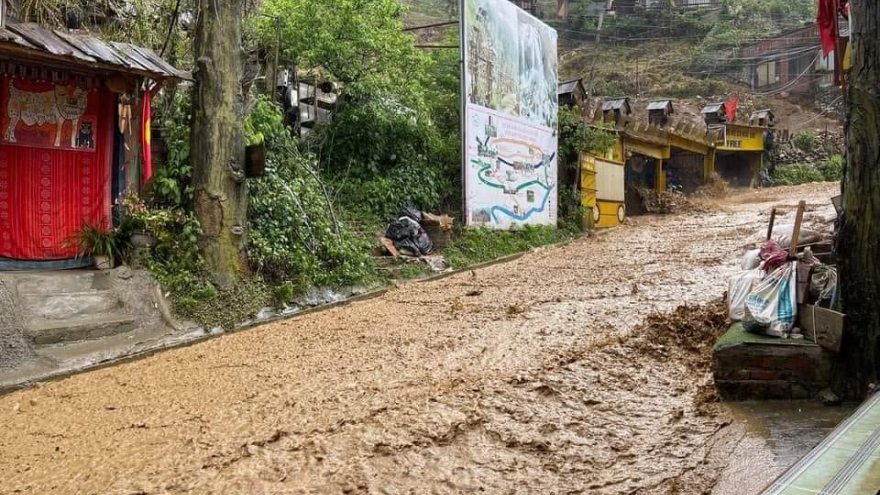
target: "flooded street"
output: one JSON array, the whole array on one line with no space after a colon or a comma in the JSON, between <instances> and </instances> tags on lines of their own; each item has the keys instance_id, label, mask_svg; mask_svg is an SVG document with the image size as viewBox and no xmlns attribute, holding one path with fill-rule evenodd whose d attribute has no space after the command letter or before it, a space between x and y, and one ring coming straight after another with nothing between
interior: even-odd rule
<instances>
[{"instance_id":1,"label":"flooded street","mask_svg":"<svg viewBox=\"0 0 880 495\"><path fill-rule=\"evenodd\" d=\"M628 226L501 264L435 281L403 285L378 298L269 325L0 397L0 493L69 494L250 493L317 493L422 494L495 493L710 494L733 456L749 437L746 415L714 402L707 353L713 342L710 334L695 327L685 332L656 318L641 326L651 314L670 312L684 303L693 307L683 313L708 322L725 307L714 302L725 292L727 276L739 269L740 248L749 237L765 228L770 206L806 201L823 205L839 191L836 183L744 193L714 205L712 213L636 218ZM777 473L784 457L766 460Z\"/></svg>"}]
</instances>

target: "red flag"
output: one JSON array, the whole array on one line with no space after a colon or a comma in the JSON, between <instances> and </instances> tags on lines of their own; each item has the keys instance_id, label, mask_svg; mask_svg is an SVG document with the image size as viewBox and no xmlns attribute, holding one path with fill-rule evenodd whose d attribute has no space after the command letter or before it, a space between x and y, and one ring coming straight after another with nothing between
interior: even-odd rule
<instances>
[{"instance_id":1,"label":"red flag","mask_svg":"<svg viewBox=\"0 0 880 495\"><path fill-rule=\"evenodd\" d=\"M735 121L737 108L738 104L738 97L731 97L725 104L726 115L729 122Z\"/></svg>"},{"instance_id":2,"label":"red flag","mask_svg":"<svg viewBox=\"0 0 880 495\"><path fill-rule=\"evenodd\" d=\"M826 56L830 53L835 50L837 34L837 15L836 0L819 0L816 23L819 29L823 55Z\"/></svg>"},{"instance_id":3,"label":"red flag","mask_svg":"<svg viewBox=\"0 0 880 495\"><path fill-rule=\"evenodd\" d=\"M152 176L153 171L152 168L151 130L151 94L148 88L143 92L143 104L141 126L141 142L143 154L143 182L146 183Z\"/></svg>"}]
</instances>

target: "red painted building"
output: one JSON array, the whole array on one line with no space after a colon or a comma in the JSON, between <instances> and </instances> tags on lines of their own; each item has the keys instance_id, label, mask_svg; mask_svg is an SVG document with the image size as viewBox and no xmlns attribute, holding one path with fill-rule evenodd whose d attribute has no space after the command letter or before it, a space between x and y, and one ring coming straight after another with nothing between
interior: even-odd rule
<instances>
[{"instance_id":1,"label":"red painted building","mask_svg":"<svg viewBox=\"0 0 880 495\"><path fill-rule=\"evenodd\" d=\"M159 88L168 81L187 79L188 75L172 67L151 51L131 44L105 42L88 35L49 30L34 24L9 22L0 31L0 269L44 269L77 267L76 250L64 242L86 222L110 226L113 200L124 190L141 187L140 108L145 87Z\"/></svg>"}]
</instances>

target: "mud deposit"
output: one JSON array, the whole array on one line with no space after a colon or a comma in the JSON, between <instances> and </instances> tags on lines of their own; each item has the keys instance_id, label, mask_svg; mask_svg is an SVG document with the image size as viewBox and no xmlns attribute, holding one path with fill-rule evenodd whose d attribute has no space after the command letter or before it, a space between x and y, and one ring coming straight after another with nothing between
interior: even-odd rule
<instances>
[{"instance_id":1,"label":"mud deposit","mask_svg":"<svg viewBox=\"0 0 880 495\"><path fill-rule=\"evenodd\" d=\"M530 254L516 261L432 282L400 287L377 299L239 333L135 362L78 376L0 398L0 493L126 494L191 493L501 493L690 494L710 491L743 433L725 407L714 403L707 363L708 349L723 317L723 306L708 304L720 296L746 236L763 227L772 200L725 203L707 214L638 218L632 225L559 248ZM788 190L783 200L824 202L837 191L831 184ZM691 306L662 317L683 304Z\"/></svg>"}]
</instances>

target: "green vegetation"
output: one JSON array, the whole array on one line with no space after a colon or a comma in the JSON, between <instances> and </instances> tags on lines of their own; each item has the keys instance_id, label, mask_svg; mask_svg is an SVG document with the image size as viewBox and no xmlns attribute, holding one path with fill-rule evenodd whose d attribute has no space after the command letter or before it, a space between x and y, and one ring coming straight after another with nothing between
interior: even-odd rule
<instances>
[{"instance_id":1,"label":"green vegetation","mask_svg":"<svg viewBox=\"0 0 880 495\"><path fill-rule=\"evenodd\" d=\"M313 286L330 286L335 287L362 282L373 275L368 246L349 232L338 218L328 191L315 168L315 158L299 153L296 141L282 123L281 108L261 97L251 115L250 123L255 131L266 138L268 175L248 181L249 195L249 235L248 258L256 271L268 282L274 285L291 284L298 294Z\"/></svg>"},{"instance_id":2,"label":"green vegetation","mask_svg":"<svg viewBox=\"0 0 880 495\"><path fill-rule=\"evenodd\" d=\"M74 233L70 238L65 241L65 245L75 247L78 251L78 256L105 256L112 259L118 259L121 247L121 241L114 230L102 225L95 224L85 221L79 230Z\"/></svg>"},{"instance_id":3,"label":"green vegetation","mask_svg":"<svg viewBox=\"0 0 880 495\"><path fill-rule=\"evenodd\" d=\"M788 186L816 182L821 182L825 181L823 173L813 166L805 164L796 164L777 168L773 177L773 184L779 186Z\"/></svg>"},{"instance_id":4,"label":"green vegetation","mask_svg":"<svg viewBox=\"0 0 880 495\"><path fill-rule=\"evenodd\" d=\"M446 250L445 255L450 266L456 269L464 268L470 265L489 261L526 251L542 246L570 240L574 238L574 234L569 231L548 227L527 226L509 231L498 231L481 228L459 232L451 246Z\"/></svg>"},{"instance_id":5,"label":"green vegetation","mask_svg":"<svg viewBox=\"0 0 880 495\"><path fill-rule=\"evenodd\" d=\"M821 164L818 168L823 176L825 181L833 182L834 181L839 181L843 179L843 172L845 164L845 158L839 154L834 154L827 161Z\"/></svg>"},{"instance_id":6,"label":"green vegetation","mask_svg":"<svg viewBox=\"0 0 880 495\"><path fill-rule=\"evenodd\" d=\"M800 150L808 153L813 151L815 149L816 141L816 133L808 130L803 130L794 135L793 140L794 145Z\"/></svg>"},{"instance_id":7,"label":"green vegetation","mask_svg":"<svg viewBox=\"0 0 880 495\"><path fill-rule=\"evenodd\" d=\"M357 1L353 0L267 0L264 5L264 13L281 16L285 55L296 59L298 67L310 67L326 78L340 83L340 103L333 121L315 129L300 148L317 157L321 174L342 209L355 217L391 219L403 205L412 204L426 210L447 209L460 203L460 165L458 52L442 49L428 54L414 47L413 38L402 31L401 17L406 11L396 0ZM264 46L274 46L275 26L273 20L260 18L255 25L256 36ZM357 30L350 30L353 22L359 26Z\"/></svg>"}]
</instances>

